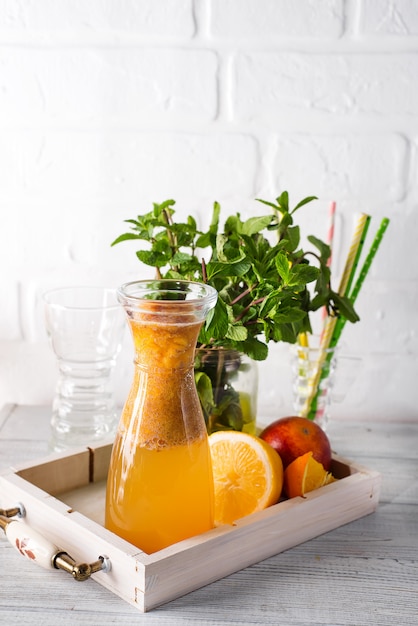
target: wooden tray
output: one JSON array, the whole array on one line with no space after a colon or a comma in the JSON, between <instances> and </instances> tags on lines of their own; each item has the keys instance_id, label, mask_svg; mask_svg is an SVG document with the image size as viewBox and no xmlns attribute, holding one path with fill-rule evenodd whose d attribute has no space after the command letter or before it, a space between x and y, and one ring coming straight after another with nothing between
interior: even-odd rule
<instances>
[{"instance_id":1,"label":"wooden tray","mask_svg":"<svg viewBox=\"0 0 418 626\"><path fill-rule=\"evenodd\" d=\"M304 498L285 500L263 511L238 520L232 526L226 525L178 543L153 554L148 555L103 527L105 485L111 450L111 443L99 447L83 449L67 454L54 455L35 464L30 464L0 473L0 508L11 508L18 502L24 505L26 512L26 522L59 546L79 562L94 562L101 556L107 556L112 564L109 572L99 571L91 576L99 583L143 612L317 536L373 512L378 504L381 479L380 474L334 455L332 469L334 475L340 480L310 493Z\"/></svg>"}]
</instances>

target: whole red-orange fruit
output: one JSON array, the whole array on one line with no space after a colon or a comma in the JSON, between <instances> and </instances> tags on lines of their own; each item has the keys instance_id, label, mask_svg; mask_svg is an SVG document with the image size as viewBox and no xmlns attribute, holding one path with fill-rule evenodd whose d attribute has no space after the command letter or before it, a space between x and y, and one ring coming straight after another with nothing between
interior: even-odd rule
<instances>
[{"instance_id":1,"label":"whole red-orange fruit","mask_svg":"<svg viewBox=\"0 0 418 626\"><path fill-rule=\"evenodd\" d=\"M324 466L325 471L329 471L331 463L331 445L327 435L318 424L306 418L297 416L290 416L281 418L271 423L261 432L260 437L271 445L279 453L285 469L293 460L309 451L313 451L313 457Z\"/></svg>"}]
</instances>

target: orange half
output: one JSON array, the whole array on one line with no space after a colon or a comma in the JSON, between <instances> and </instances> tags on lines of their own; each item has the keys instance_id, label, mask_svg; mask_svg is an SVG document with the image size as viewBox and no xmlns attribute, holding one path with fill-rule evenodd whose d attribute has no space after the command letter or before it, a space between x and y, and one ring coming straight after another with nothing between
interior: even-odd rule
<instances>
[{"instance_id":1,"label":"orange half","mask_svg":"<svg viewBox=\"0 0 418 626\"><path fill-rule=\"evenodd\" d=\"M217 431L209 436L214 479L215 513L215 525L231 524L236 520L257 511L262 510L278 501L281 493L283 482L283 467L281 459L277 452L268 444L256 436L246 433L235 431Z\"/></svg>"}]
</instances>

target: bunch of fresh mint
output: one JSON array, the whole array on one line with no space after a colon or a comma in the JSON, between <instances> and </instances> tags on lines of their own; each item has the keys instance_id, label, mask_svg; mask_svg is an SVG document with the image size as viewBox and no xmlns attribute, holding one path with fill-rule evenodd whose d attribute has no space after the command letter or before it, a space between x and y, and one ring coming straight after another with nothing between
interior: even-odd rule
<instances>
[{"instance_id":1,"label":"bunch of fresh mint","mask_svg":"<svg viewBox=\"0 0 418 626\"><path fill-rule=\"evenodd\" d=\"M199 335L199 346L221 347L242 352L257 360L264 360L268 354L269 341L295 343L300 332L311 332L309 313L325 306L332 315L339 315L355 323L359 318L349 300L332 290L330 269L327 264L330 254L330 247L312 235L307 238L317 251L305 251L300 248L300 230L293 217L296 211L316 198L312 196L303 199L290 211L287 192L283 192L274 202L258 200L271 208L270 214L241 220L239 212L226 218L222 229L219 225L221 208L218 202L214 203L211 224L206 232L199 230L195 219L190 215L185 223L175 221L174 199L154 205L151 211L125 221L131 225L131 231L120 235L111 245L135 238L148 243L147 247L136 252L139 261L156 268L157 278L169 278L191 280L207 283L218 291L218 299Z\"/></svg>"}]
</instances>

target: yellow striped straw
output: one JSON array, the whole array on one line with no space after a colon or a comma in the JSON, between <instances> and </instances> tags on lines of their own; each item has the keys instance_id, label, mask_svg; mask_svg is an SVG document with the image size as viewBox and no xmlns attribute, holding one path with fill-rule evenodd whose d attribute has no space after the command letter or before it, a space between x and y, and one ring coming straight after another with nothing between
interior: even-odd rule
<instances>
[{"instance_id":1,"label":"yellow striped straw","mask_svg":"<svg viewBox=\"0 0 418 626\"><path fill-rule=\"evenodd\" d=\"M308 358L304 350L304 349L309 347L308 333L304 332L303 332L298 334L298 344L302 350L298 350L298 358L300 359L304 359Z\"/></svg>"},{"instance_id":2,"label":"yellow striped straw","mask_svg":"<svg viewBox=\"0 0 418 626\"><path fill-rule=\"evenodd\" d=\"M328 349L338 318L337 316L330 316L327 321L321 341L321 351Z\"/></svg>"},{"instance_id":3,"label":"yellow striped straw","mask_svg":"<svg viewBox=\"0 0 418 626\"><path fill-rule=\"evenodd\" d=\"M368 224L370 217L368 214L361 213L359 217L353 233L351 243L344 268L339 287L338 292L341 296L345 295L346 290L348 285L352 270L359 248L363 235L364 230Z\"/></svg>"},{"instance_id":4,"label":"yellow striped straw","mask_svg":"<svg viewBox=\"0 0 418 626\"><path fill-rule=\"evenodd\" d=\"M339 295L344 296L351 277L353 266L357 259L360 246L362 242L364 230L368 227L368 223L370 220L370 216L366 214L361 213L356 224L352 237L351 243L346 260L338 291ZM321 346L324 350L328 348L334 331L338 317L329 317L322 337Z\"/></svg>"},{"instance_id":5,"label":"yellow striped straw","mask_svg":"<svg viewBox=\"0 0 418 626\"><path fill-rule=\"evenodd\" d=\"M309 344L307 334L306 332L302 332L304 333L299 333L298 337L299 343L302 347L308 347Z\"/></svg>"}]
</instances>

